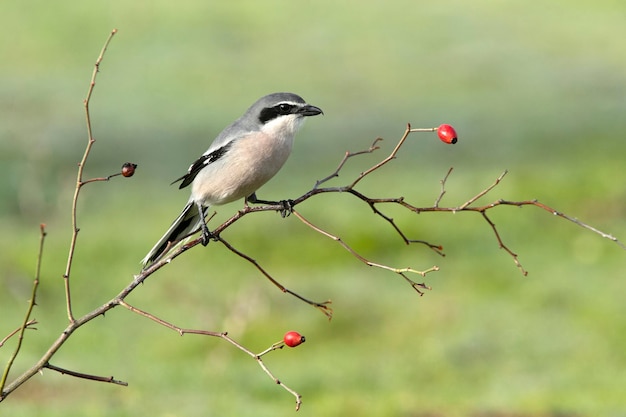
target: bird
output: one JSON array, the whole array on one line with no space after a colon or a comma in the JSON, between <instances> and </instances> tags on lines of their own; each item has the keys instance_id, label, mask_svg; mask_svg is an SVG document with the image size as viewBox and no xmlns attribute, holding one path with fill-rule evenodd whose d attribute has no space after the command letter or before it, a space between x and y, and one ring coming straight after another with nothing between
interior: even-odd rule
<instances>
[{"instance_id":1,"label":"bird","mask_svg":"<svg viewBox=\"0 0 626 417\"><path fill-rule=\"evenodd\" d=\"M307 117L323 114L322 109L308 103L296 93L279 92L263 96L251 105L244 114L224 129L213 141L206 152L190 165L186 174L175 180L172 184L180 182L179 190L191 185L191 193L187 203L180 214L141 262L144 270L158 260L181 240L200 230L202 231L202 244L206 246L212 237L205 220L209 207L226 204L244 198L251 203L275 203L256 198L256 191L276 174L282 167L291 153L295 135Z\"/></svg>"}]
</instances>

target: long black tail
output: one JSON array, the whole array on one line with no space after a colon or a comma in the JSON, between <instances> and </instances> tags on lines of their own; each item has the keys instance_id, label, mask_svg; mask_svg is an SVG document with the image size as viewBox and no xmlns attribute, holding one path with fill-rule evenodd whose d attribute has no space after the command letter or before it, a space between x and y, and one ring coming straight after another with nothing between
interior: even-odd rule
<instances>
[{"instance_id":1,"label":"long black tail","mask_svg":"<svg viewBox=\"0 0 626 417\"><path fill-rule=\"evenodd\" d=\"M206 214L207 208L203 208L202 216L200 216L197 206L192 200L184 208L181 213L174 221L168 230L163 236L154 246L141 262L145 268L161 257L168 246L172 247L177 244L179 240L198 230L200 228Z\"/></svg>"}]
</instances>

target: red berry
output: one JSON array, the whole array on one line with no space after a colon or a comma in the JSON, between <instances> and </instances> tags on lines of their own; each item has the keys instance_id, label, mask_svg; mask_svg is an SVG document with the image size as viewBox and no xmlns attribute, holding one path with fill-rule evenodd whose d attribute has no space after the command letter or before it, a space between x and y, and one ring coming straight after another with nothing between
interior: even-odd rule
<instances>
[{"instance_id":1,"label":"red berry","mask_svg":"<svg viewBox=\"0 0 626 417\"><path fill-rule=\"evenodd\" d=\"M438 136L444 143L451 144L455 144L457 141L457 135L454 128L448 124L441 124L437 129Z\"/></svg>"},{"instance_id":2,"label":"red berry","mask_svg":"<svg viewBox=\"0 0 626 417\"><path fill-rule=\"evenodd\" d=\"M121 174L125 177L130 177L134 175L135 170L137 167L137 165L133 163L127 162L123 164Z\"/></svg>"},{"instance_id":3,"label":"red berry","mask_svg":"<svg viewBox=\"0 0 626 417\"><path fill-rule=\"evenodd\" d=\"M305 342L305 337L299 334L298 332L294 331L289 331L284 335L284 339L283 339L285 344L290 347L295 347Z\"/></svg>"}]
</instances>

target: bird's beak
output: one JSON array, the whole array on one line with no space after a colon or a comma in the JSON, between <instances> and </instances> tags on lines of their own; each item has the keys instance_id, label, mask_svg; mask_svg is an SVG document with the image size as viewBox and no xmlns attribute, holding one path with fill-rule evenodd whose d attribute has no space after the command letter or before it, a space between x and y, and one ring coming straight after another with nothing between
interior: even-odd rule
<instances>
[{"instance_id":1,"label":"bird's beak","mask_svg":"<svg viewBox=\"0 0 626 417\"><path fill-rule=\"evenodd\" d=\"M323 111L319 108L315 106L307 104L302 107L298 110L298 113L304 116L313 116L321 114L323 114Z\"/></svg>"}]
</instances>

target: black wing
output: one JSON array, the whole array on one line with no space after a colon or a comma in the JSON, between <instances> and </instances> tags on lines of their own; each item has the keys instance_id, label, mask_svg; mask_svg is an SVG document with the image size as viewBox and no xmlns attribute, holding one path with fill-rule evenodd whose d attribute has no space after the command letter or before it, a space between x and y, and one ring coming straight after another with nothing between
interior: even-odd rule
<instances>
[{"instance_id":1,"label":"black wing","mask_svg":"<svg viewBox=\"0 0 626 417\"><path fill-rule=\"evenodd\" d=\"M195 178L200 171L206 166L214 162L223 157L231 146L233 142L232 140L226 144L210 153L203 155L190 166L187 173L174 181L170 184L174 184L182 180L182 182L179 187L180 189L187 187Z\"/></svg>"}]
</instances>

